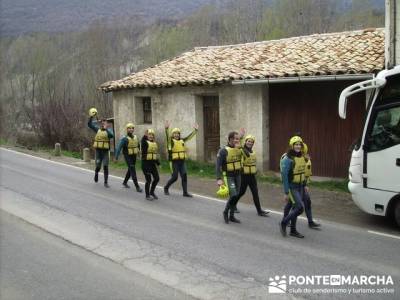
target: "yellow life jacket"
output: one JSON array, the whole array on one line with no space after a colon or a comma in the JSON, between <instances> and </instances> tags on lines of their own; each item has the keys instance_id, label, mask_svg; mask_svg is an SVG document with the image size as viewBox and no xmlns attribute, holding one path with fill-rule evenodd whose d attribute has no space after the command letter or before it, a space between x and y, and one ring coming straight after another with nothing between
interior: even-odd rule
<instances>
[{"instance_id":1,"label":"yellow life jacket","mask_svg":"<svg viewBox=\"0 0 400 300\"><path fill-rule=\"evenodd\" d=\"M256 154L254 150L253 152L249 153L251 155L247 156L247 155L243 153L243 173L246 174L256 174L257 170L256 165Z\"/></svg>"},{"instance_id":2,"label":"yellow life jacket","mask_svg":"<svg viewBox=\"0 0 400 300\"><path fill-rule=\"evenodd\" d=\"M152 142L147 140L148 147L146 157L145 155L145 160L157 160L158 156L158 146L156 142Z\"/></svg>"},{"instance_id":3,"label":"yellow life jacket","mask_svg":"<svg viewBox=\"0 0 400 300\"><path fill-rule=\"evenodd\" d=\"M173 139L172 138L173 146L171 150L171 156L172 160L182 160L187 158L186 150L184 142L181 138L180 140Z\"/></svg>"},{"instance_id":4,"label":"yellow life jacket","mask_svg":"<svg viewBox=\"0 0 400 300\"><path fill-rule=\"evenodd\" d=\"M300 184L305 182L306 180L305 176L306 162L305 158L302 156L300 157L294 157L293 159L294 163L293 174L293 178L292 182L295 183Z\"/></svg>"},{"instance_id":5,"label":"yellow life jacket","mask_svg":"<svg viewBox=\"0 0 400 300\"><path fill-rule=\"evenodd\" d=\"M96 149L110 149L110 140L107 132L108 131L99 129L96 134L95 137L94 144L93 142L93 147Z\"/></svg>"},{"instance_id":6,"label":"yellow life jacket","mask_svg":"<svg viewBox=\"0 0 400 300\"><path fill-rule=\"evenodd\" d=\"M308 178L312 176L312 166L311 161L309 158L307 161L306 159L305 173L305 177Z\"/></svg>"},{"instance_id":7,"label":"yellow life jacket","mask_svg":"<svg viewBox=\"0 0 400 300\"><path fill-rule=\"evenodd\" d=\"M128 155L134 155L138 154L139 150L139 143L136 135L132 136L134 137L127 136L128 142L127 149L128 147Z\"/></svg>"},{"instance_id":8,"label":"yellow life jacket","mask_svg":"<svg viewBox=\"0 0 400 300\"><path fill-rule=\"evenodd\" d=\"M240 171L242 168L242 150L238 148L234 148L227 146L224 148L227 150L226 165L226 171L231 172L236 171Z\"/></svg>"}]
</instances>

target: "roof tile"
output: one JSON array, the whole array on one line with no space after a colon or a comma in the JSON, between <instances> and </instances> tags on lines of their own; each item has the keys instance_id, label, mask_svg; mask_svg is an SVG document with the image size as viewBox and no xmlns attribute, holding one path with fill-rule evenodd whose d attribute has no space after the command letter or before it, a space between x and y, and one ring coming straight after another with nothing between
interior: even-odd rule
<instances>
[{"instance_id":1,"label":"roof tile","mask_svg":"<svg viewBox=\"0 0 400 300\"><path fill-rule=\"evenodd\" d=\"M196 48L177 57L130 75L122 79L103 83L99 88L106 92L132 88L159 87L178 85L203 84L203 85L216 84L233 80L259 78L271 78L305 76L369 73L374 73L384 68L384 28L336 33L322 34L243 44L223 46L215 46Z\"/></svg>"}]
</instances>

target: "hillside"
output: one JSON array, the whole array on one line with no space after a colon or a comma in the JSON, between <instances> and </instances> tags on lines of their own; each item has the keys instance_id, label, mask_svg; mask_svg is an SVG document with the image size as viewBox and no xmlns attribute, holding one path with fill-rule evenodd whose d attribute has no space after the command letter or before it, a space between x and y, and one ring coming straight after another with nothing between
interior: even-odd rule
<instances>
[{"instance_id":1,"label":"hillside","mask_svg":"<svg viewBox=\"0 0 400 300\"><path fill-rule=\"evenodd\" d=\"M144 21L150 21L161 18L180 18L191 13L205 4L219 2L214 0L115 0L111 1L107 0L1 0L1 15L0 28L2 28L2 35L15 35L33 32L51 32L74 31L82 29L94 21L100 19L104 20L129 19L134 18Z\"/></svg>"},{"instance_id":2,"label":"hillside","mask_svg":"<svg viewBox=\"0 0 400 300\"><path fill-rule=\"evenodd\" d=\"M111 0L0 0L0 21L1 35L6 36L12 36L34 32L64 32L81 31L96 20L131 23L136 22L143 24L148 24L157 20L173 19L177 20L187 17L200 8L211 3L221 11L225 11L236 5L247 6L251 3L262 3L267 6L280 1L278 0ZM385 0L315 0L316 5L322 6L334 2L338 10L344 13L354 6L372 6L371 9L383 11ZM293 0L293 6L299 5L300 0Z\"/></svg>"}]
</instances>

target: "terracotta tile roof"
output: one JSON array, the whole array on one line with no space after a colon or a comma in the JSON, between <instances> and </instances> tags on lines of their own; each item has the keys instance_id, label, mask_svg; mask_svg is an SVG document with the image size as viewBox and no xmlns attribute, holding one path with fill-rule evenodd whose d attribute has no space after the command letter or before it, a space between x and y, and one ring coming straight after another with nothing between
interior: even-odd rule
<instances>
[{"instance_id":1,"label":"terracotta tile roof","mask_svg":"<svg viewBox=\"0 0 400 300\"><path fill-rule=\"evenodd\" d=\"M384 68L384 28L336 33L322 34L243 44L224 46L216 46L196 48L179 56L133 74L121 79L104 83L99 88L106 92L124 89L151 87L168 87L178 85L197 85L216 84L243 79L255 79L306 76L311 76L376 73Z\"/></svg>"}]
</instances>

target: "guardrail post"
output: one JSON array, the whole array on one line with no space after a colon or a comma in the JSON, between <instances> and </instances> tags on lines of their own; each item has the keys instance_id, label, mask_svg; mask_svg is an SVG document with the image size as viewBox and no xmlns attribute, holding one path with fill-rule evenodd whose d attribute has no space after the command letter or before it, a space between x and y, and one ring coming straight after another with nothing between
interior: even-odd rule
<instances>
[{"instance_id":1,"label":"guardrail post","mask_svg":"<svg viewBox=\"0 0 400 300\"><path fill-rule=\"evenodd\" d=\"M60 143L56 143L55 145L55 149L54 154L56 156L61 156L61 145Z\"/></svg>"},{"instance_id":2,"label":"guardrail post","mask_svg":"<svg viewBox=\"0 0 400 300\"><path fill-rule=\"evenodd\" d=\"M90 162L91 158L90 157L90 149L88 148L84 148L83 151L83 160L86 162Z\"/></svg>"}]
</instances>

